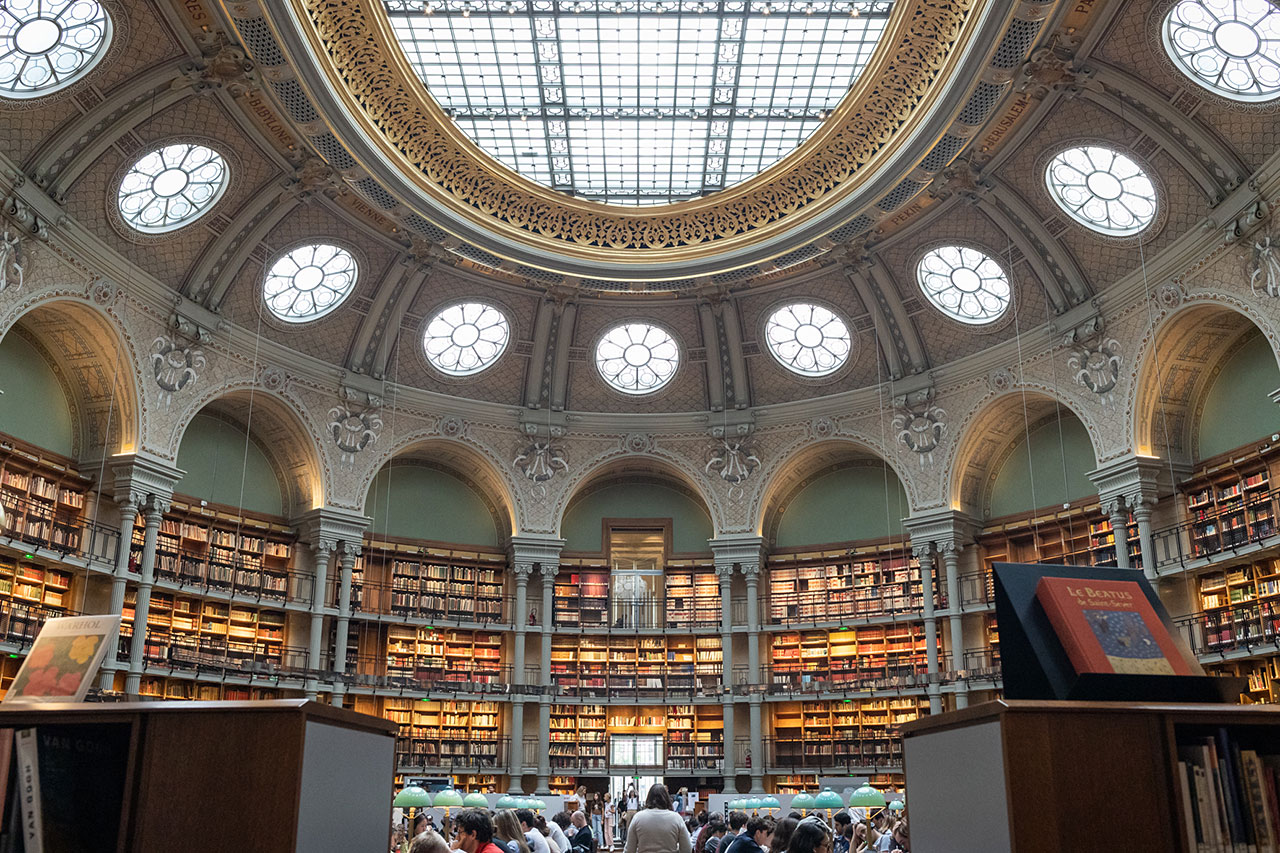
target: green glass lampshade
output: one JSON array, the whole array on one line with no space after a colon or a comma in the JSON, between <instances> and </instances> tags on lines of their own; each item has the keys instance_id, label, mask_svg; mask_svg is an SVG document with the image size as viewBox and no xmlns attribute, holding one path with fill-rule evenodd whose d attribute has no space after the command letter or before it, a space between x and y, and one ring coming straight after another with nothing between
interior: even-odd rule
<instances>
[{"instance_id":1,"label":"green glass lampshade","mask_svg":"<svg viewBox=\"0 0 1280 853\"><path fill-rule=\"evenodd\" d=\"M738 799L734 799L727 802L727 807L730 811L739 810L741 809L742 800Z\"/></svg>"},{"instance_id":2,"label":"green glass lampshade","mask_svg":"<svg viewBox=\"0 0 1280 853\"><path fill-rule=\"evenodd\" d=\"M403 808L425 808L431 806L432 801L429 793L424 789L414 784L403 788L394 798L393 806Z\"/></svg>"},{"instance_id":3,"label":"green glass lampshade","mask_svg":"<svg viewBox=\"0 0 1280 853\"><path fill-rule=\"evenodd\" d=\"M888 810L898 812L903 811L905 807L903 801L898 799L896 799L888 804Z\"/></svg>"},{"instance_id":4,"label":"green glass lampshade","mask_svg":"<svg viewBox=\"0 0 1280 853\"><path fill-rule=\"evenodd\" d=\"M828 787L823 789L815 798L815 807L826 810L841 809L844 805L843 799Z\"/></svg>"},{"instance_id":5,"label":"green glass lampshade","mask_svg":"<svg viewBox=\"0 0 1280 853\"><path fill-rule=\"evenodd\" d=\"M869 785L863 785L854 791L849 800L849 805L867 808L884 808L887 803L883 793Z\"/></svg>"},{"instance_id":6,"label":"green glass lampshade","mask_svg":"<svg viewBox=\"0 0 1280 853\"><path fill-rule=\"evenodd\" d=\"M763 801L759 798L748 798L745 806L747 810L755 811L763 808Z\"/></svg>"},{"instance_id":7,"label":"green glass lampshade","mask_svg":"<svg viewBox=\"0 0 1280 853\"><path fill-rule=\"evenodd\" d=\"M793 797L791 803L791 808L801 811L811 809L815 807L815 799L812 795L802 792Z\"/></svg>"},{"instance_id":8,"label":"green glass lampshade","mask_svg":"<svg viewBox=\"0 0 1280 853\"><path fill-rule=\"evenodd\" d=\"M532 808L537 811L547 810L546 802L540 798L534 798L532 802L533 803Z\"/></svg>"},{"instance_id":9,"label":"green glass lampshade","mask_svg":"<svg viewBox=\"0 0 1280 853\"><path fill-rule=\"evenodd\" d=\"M764 797L761 801L763 803L762 808L769 809L769 810L781 808L781 804L777 797L772 795Z\"/></svg>"},{"instance_id":10,"label":"green glass lampshade","mask_svg":"<svg viewBox=\"0 0 1280 853\"><path fill-rule=\"evenodd\" d=\"M462 802L464 806L470 808L488 808L488 801L484 794L477 792L473 792L466 795Z\"/></svg>"},{"instance_id":11,"label":"green glass lampshade","mask_svg":"<svg viewBox=\"0 0 1280 853\"><path fill-rule=\"evenodd\" d=\"M517 803L517 798L510 795L503 795L497 802L495 806L496 809L511 809L518 808Z\"/></svg>"},{"instance_id":12,"label":"green glass lampshade","mask_svg":"<svg viewBox=\"0 0 1280 853\"><path fill-rule=\"evenodd\" d=\"M462 807L464 804L464 799L461 793L452 788L447 788L437 793L434 799L434 805L438 807Z\"/></svg>"}]
</instances>

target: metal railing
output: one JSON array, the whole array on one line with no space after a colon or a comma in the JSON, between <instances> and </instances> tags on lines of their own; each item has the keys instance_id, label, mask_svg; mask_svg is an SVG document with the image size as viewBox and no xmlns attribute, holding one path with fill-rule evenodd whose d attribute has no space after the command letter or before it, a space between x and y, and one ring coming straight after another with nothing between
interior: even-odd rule
<instances>
[{"instance_id":1,"label":"metal railing","mask_svg":"<svg viewBox=\"0 0 1280 853\"><path fill-rule=\"evenodd\" d=\"M590 604L576 602L573 610L568 610L568 602L558 602L553 612L553 626L559 630L571 631L585 629L638 630L680 630L719 629L722 624L722 603L719 595L669 597L664 595L640 598L611 595L589 598ZM744 604L742 611L744 618L746 613Z\"/></svg>"},{"instance_id":2,"label":"metal railing","mask_svg":"<svg viewBox=\"0 0 1280 853\"><path fill-rule=\"evenodd\" d=\"M466 740L443 739L437 735L425 736L401 735L396 738L396 762L400 770L425 770L429 769L503 772L506 768L510 745L510 737L484 738L471 737Z\"/></svg>"},{"instance_id":3,"label":"metal railing","mask_svg":"<svg viewBox=\"0 0 1280 853\"><path fill-rule=\"evenodd\" d=\"M1196 655L1223 654L1234 652L1252 653L1265 647L1273 654L1280 649L1280 608L1270 602L1254 602L1206 612L1198 612L1175 620L1175 625L1180 635Z\"/></svg>"},{"instance_id":4,"label":"metal railing","mask_svg":"<svg viewBox=\"0 0 1280 853\"><path fill-rule=\"evenodd\" d=\"M508 694L521 691L513 682L513 666L477 660L450 661L448 666L401 665L386 657L355 655L348 653L346 672L332 674L348 684L377 689L410 690L433 693Z\"/></svg>"},{"instance_id":5,"label":"metal railing","mask_svg":"<svg viewBox=\"0 0 1280 853\"><path fill-rule=\"evenodd\" d=\"M718 742L698 742L669 737L662 742L662 752L650 763L616 762L611 757L610 742L607 735L599 739L565 740L550 740L549 745L549 763L551 771L558 774L589 773L607 773L611 775L631 775L642 773L684 772L698 774L719 773L723 766L723 744ZM536 738L525 738L523 744L524 767L538 766L541 746Z\"/></svg>"},{"instance_id":6,"label":"metal railing","mask_svg":"<svg viewBox=\"0 0 1280 853\"><path fill-rule=\"evenodd\" d=\"M46 620L57 617L81 615L79 611L65 608L53 608L6 599L0 599L0 641L16 645L20 648L24 648L32 643Z\"/></svg>"},{"instance_id":7,"label":"metal railing","mask_svg":"<svg viewBox=\"0 0 1280 853\"><path fill-rule=\"evenodd\" d=\"M767 759L767 766L771 772L811 772L818 771L833 775L869 769L896 769L902 766L902 740L896 735L865 735L847 738L763 738L763 744Z\"/></svg>"},{"instance_id":8,"label":"metal railing","mask_svg":"<svg viewBox=\"0 0 1280 853\"><path fill-rule=\"evenodd\" d=\"M311 600L313 578L309 575L297 573L291 569L273 570L248 564L238 557L225 561L211 558L209 553L179 547L175 549L157 549L154 567L155 578L175 584L180 588L206 595L210 593L265 601L286 602L307 602ZM143 547L136 539L131 542L129 571L136 574L140 571Z\"/></svg>"},{"instance_id":9,"label":"metal railing","mask_svg":"<svg viewBox=\"0 0 1280 853\"><path fill-rule=\"evenodd\" d=\"M835 623L908 614L917 617L923 608L923 596L921 592L906 593L901 591L902 584L898 583L843 592L800 593L770 593L764 601L763 623L772 626L785 626L822 623ZM875 592L884 591L870 598L854 597L855 593ZM935 578L935 604L942 606L937 583Z\"/></svg>"},{"instance_id":10,"label":"metal railing","mask_svg":"<svg viewBox=\"0 0 1280 853\"><path fill-rule=\"evenodd\" d=\"M258 676L320 677L326 673L308 668L308 653L305 647L267 645L259 642L239 644L215 638L182 636L152 629L147 631L143 649L143 662L153 671L159 668L188 671L217 671L233 675ZM121 662L128 662L132 641L132 632L121 634L118 639L117 659Z\"/></svg>"},{"instance_id":11,"label":"metal railing","mask_svg":"<svg viewBox=\"0 0 1280 853\"><path fill-rule=\"evenodd\" d=\"M386 615L452 625L480 625L509 624L513 610L513 596L507 594L495 595L465 594L453 592L430 593L398 587L393 584L360 581L352 584L350 602L352 613ZM340 590L340 581L330 576L326 582L325 600L329 606L337 607Z\"/></svg>"},{"instance_id":12,"label":"metal railing","mask_svg":"<svg viewBox=\"0 0 1280 853\"><path fill-rule=\"evenodd\" d=\"M678 664L672 665L654 664L630 667L607 664L575 664L571 672L556 672L553 663L552 686L557 694L582 698L656 700L689 698L699 695L719 695L723 692L722 669L719 664L696 664ZM599 667L604 671L592 671L593 666Z\"/></svg>"},{"instance_id":13,"label":"metal railing","mask_svg":"<svg viewBox=\"0 0 1280 853\"><path fill-rule=\"evenodd\" d=\"M827 693L846 693L909 689L924 686L931 681L939 680L937 676L930 678L925 660L914 659L888 663L884 666L814 667L804 664L773 664L765 669L766 684L762 685L735 685L735 692L741 693L759 690L771 695L797 695Z\"/></svg>"},{"instance_id":14,"label":"metal railing","mask_svg":"<svg viewBox=\"0 0 1280 853\"><path fill-rule=\"evenodd\" d=\"M102 523L54 511L52 503L33 500L0 489L0 497L5 509L4 527L0 529L0 535L11 544L19 543L52 552L64 557L75 556L87 561L98 561L113 566L119 546L120 534L118 529Z\"/></svg>"},{"instance_id":15,"label":"metal railing","mask_svg":"<svg viewBox=\"0 0 1280 853\"><path fill-rule=\"evenodd\" d=\"M1276 519L1280 514L1280 488L1245 496L1238 505L1212 512L1202 512L1193 507L1188 509L1188 514L1194 516L1191 520L1156 530L1152 534L1155 551L1155 565L1157 569L1173 565L1182 565L1190 561L1230 551L1271 538L1279 532Z\"/></svg>"}]
</instances>

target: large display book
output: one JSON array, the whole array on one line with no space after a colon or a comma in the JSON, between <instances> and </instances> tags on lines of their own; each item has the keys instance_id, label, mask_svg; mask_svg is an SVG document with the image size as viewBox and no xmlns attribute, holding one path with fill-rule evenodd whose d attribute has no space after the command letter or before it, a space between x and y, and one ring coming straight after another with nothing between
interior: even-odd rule
<instances>
[{"instance_id":1,"label":"large display book","mask_svg":"<svg viewBox=\"0 0 1280 853\"><path fill-rule=\"evenodd\" d=\"M1244 686L1241 678L1207 676L1185 644L1175 635L1168 614L1142 572L1135 570L1044 565L996 563L994 567L996 608L1000 634L1005 697L1012 699L1082 699L1124 701L1232 701Z\"/></svg>"}]
</instances>

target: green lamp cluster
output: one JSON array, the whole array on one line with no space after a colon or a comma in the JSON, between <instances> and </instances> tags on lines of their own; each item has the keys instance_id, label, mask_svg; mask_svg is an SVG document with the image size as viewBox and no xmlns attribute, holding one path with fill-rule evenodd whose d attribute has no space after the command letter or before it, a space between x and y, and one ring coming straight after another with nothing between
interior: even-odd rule
<instances>
[{"instance_id":1,"label":"green lamp cluster","mask_svg":"<svg viewBox=\"0 0 1280 853\"><path fill-rule=\"evenodd\" d=\"M424 789L416 785L410 785L403 788L394 798L393 805L400 808L425 808L430 806L432 802L430 794Z\"/></svg>"},{"instance_id":2,"label":"green lamp cluster","mask_svg":"<svg viewBox=\"0 0 1280 853\"><path fill-rule=\"evenodd\" d=\"M434 798L424 789L413 784L402 789L394 798L393 805L402 808L426 808L433 805L439 808L489 808L487 796L477 791L465 795L453 788L447 788L436 793ZM502 795L495 805L495 809L526 809L542 811L548 807L542 799L532 797L516 797L509 795Z\"/></svg>"}]
</instances>

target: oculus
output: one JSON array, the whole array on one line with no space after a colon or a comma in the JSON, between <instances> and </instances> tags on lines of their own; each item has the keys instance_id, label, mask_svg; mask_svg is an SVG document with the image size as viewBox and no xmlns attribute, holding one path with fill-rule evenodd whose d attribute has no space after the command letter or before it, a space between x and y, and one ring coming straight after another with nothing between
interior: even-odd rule
<instances>
[{"instance_id":1,"label":"oculus","mask_svg":"<svg viewBox=\"0 0 1280 853\"><path fill-rule=\"evenodd\" d=\"M224 192L227 182L227 164L221 155L209 148L198 144L171 144L150 152L134 163L122 180L118 192L118 205L121 216L130 227L143 233L158 234L178 229L200 217L214 205Z\"/></svg>"},{"instance_id":2,"label":"oculus","mask_svg":"<svg viewBox=\"0 0 1280 853\"><path fill-rule=\"evenodd\" d=\"M0 95L15 99L39 97L68 86L88 73L102 57L111 39L111 20L100 4L91 0L8 0L0 5Z\"/></svg>"},{"instance_id":3,"label":"oculus","mask_svg":"<svg viewBox=\"0 0 1280 853\"><path fill-rule=\"evenodd\" d=\"M1162 36L1166 51L1181 71L1201 86L1233 100L1255 102L1271 100L1280 94L1280 10L1267 0L1179 0L1165 18Z\"/></svg>"},{"instance_id":4,"label":"oculus","mask_svg":"<svg viewBox=\"0 0 1280 853\"><path fill-rule=\"evenodd\" d=\"M294 249L279 257L270 268L264 280L263 293L267 308L276 318L289 323L301 323L320 318L332 312L352 291L356 282L358 270L354 257L345 249L329 244L309 244Z\"/></svg>"},{"instance_id":5,"label":"oculus","mask_svg":"<svg viewBox=\"0 0 1280 853\"><path fill-rule=\"evenodd\" d=\"M426 326L423 335L423 347L426 358L433 367L450 376L467 376L480 372L494 363L506 349L510 336L510 328L507 318L496 308L480 302L463 302L446 307L435 315Z\"/></svg>"},{"instance_id":6,"label":"oculus","mask_svg":"<svg viewBox=\"0 0 1280 853\"><path fill-rule=\"evenodd\" d=\"M595 357L597 368L605 382L611 387L625 394L642 395L659 390L671 380L679 366L680 356L679 348L672 336L662 328L648 323L637 322L616 326L605 333L596 346Z\"/></svg>"},{"instance_id":7,"label":"oculus","mask_svg":"<svg viewBox=\"0 0 1280 853\"><path fill-rule=\"evenodd\" d=\"M922 291L932 304L947 316L965 324L978 325L993 322L1002 316L1010 305L1011 291L1009 279L1001 266L981 251L963 246L943 246L930 251L922 257L917 266L917 278Z\"/></svg>"},{"instance_id":8,"label":"oculus","mask_svg":"<svg viewBox=\"0 0 1280 853\"><path fill-rule=\"evenodd\" d=\"M1108 148L1099 146L1085 146L1066 149L1054 156L1046 168L1045 179L1050 194L1057 204L1073 219L1094 231L1113 236L1129 236L1144 230L1156 216L1155 188L1149 176L1128 156Z\"/></svg>"},{"instance_id":9,"label":"oculus","mask_svg":"<svg viewBox=\"0 0 1280 853\"><path fill-rule=\"evenodd\" d=\"M821 306L809 303L793 303L778 308L769 317L765 325L766 343L771 354L787 369L798 374L811 377L826 376L838 370L849 358L852 345L851 335L845 322L833 312Z\"/></svg>"}]
</instances>

